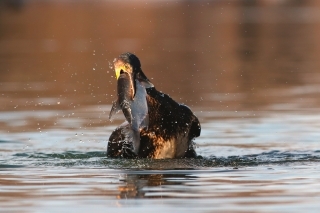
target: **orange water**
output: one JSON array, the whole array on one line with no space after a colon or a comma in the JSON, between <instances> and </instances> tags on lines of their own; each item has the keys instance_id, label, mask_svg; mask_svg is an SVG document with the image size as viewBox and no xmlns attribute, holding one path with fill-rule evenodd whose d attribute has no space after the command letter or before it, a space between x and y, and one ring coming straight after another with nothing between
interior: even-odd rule
<instances>
[{"instance_id":1,"label":"orange water","mask_svg":"<svg viewBox=\"0 0 320 213\"><path fill-rule=\"evenodd\" d=\"M164 212L180 212L184 211L201 212L318 212L320 191L319 167L320 155L320 95L320 41L320 1L126 1L30 1L7 1L0 2L0 212L106 212ZM147 159L133 160L109 159L105 157L108 135L125 119L119 114L113 123L107 120L112 101L115 99L115 79L111 64L113 58L125 51L132 51L140 58L144 72L157 88L181 103L187 104L199 118L202 125L201 137L195 140L200 159L152 160Z\"/></svg>"}]
</instances>

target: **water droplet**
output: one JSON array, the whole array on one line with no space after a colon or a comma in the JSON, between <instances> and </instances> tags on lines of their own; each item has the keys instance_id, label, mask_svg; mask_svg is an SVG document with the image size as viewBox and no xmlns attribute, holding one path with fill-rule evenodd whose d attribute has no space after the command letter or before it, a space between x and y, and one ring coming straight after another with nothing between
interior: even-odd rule
<instances>
[{"instance_id":1,"label":"water droplet","mask_svg":"<svg viewBox=\"0 0 320 213\"><path fill-rule=\"evenodd\" d=\"M108 62L109 66L109 68L113 70L113 64L110 62Z\"/></svg>"}]
</instances>

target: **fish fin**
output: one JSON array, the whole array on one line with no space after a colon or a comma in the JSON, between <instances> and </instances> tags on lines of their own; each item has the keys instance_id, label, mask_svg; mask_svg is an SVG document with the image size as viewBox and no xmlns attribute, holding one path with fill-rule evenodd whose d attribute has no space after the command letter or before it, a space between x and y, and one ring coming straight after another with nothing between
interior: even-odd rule
<instances>
[{"instance_id":1,"label":"fish fin","mask_svg":"<svg viewBox=\"0 0 320 213\"><path fill-rule=\"evenodd\" d=\"M151 88L155 86L149 81L144 81L146 80L141 81L139 80L142 86L146 88Z\"/></svg>"},{"instance_id":2,"label":"fish fin","mask_svg":"<svg viewBox=\"0 0 320 213\"><path fill-rule=\"evenodd\" d=\"M146 114L146 115L142 121L140 127L140 128L144 128L148 129L149 121L149 114Z\"/></svg>"},{"instance_id":3,"label":"fish fin","mask_svg":"<svg viewBox=\"0 0 320 213\"><path fill-rule=\"evenodd\" d=\"M147 79L147 77L142 73L138 73L137 76L137 78L143 87L147 88L151 88L155 86Z\"/></svg>"},{"instance_id":4,"label":"fish fin","mask_svg":"<svg viewBox=\"0 0 320 213\"><path fill-rule=\"evenodd\" d=\"M112 121L113 121L112 117L121 110L120 106L118 102L118 100L117 100L113 102L112 107L109 114L109 120Z\"/></svg>"}]
</instances>

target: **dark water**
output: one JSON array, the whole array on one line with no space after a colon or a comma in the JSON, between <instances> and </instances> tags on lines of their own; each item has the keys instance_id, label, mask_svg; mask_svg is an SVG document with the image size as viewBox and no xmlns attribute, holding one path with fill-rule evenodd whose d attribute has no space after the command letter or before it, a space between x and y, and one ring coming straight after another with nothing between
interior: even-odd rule
<instances>
[{"instance_id":1,"label":"dark water","mask_svg":"<svg viewBox=\"0 0 320 213\"><path fill-rule=\"evenodd\" d=\"M0 212L106 212L183 212L318 212L320 193L320 62L318 58L320 54L320 1L130 1L118 3L114 1L7 1L0 2ZM144 71L158 89L168 94L176 100L189 105L202 122L202 135L195 140L200 157L196 159L165 159L161 160L139 159L132 160L108 159L105 155L109 134L124 120L120 114L112 123L107 119L115 93L115 78L110 62L123 51L132 51L140 57Z\"/></svg>"}]
</instances>

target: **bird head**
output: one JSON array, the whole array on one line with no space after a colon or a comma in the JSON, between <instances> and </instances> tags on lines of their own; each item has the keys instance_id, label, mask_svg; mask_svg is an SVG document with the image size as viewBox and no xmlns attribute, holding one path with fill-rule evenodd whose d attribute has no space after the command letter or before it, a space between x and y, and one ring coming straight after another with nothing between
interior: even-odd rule
<instances>
[{"instance_id":1,"label":"bird head","mask_svg":"<svg viewBox=\"0 0 320 213\"><path fill-rule=\"evenodd\" d=\"M139 61L138 57L131 53L124 53L119 56L119 57L114 59L114 64L115 72L118 83L118 95L121 90L123 94L130 94L132 99L134 98L136 91L136 80L137 80L146 88L154 87L154 86L148 79L142 71L141 66L140 59Z\"/></svg>"}]
</instances>

